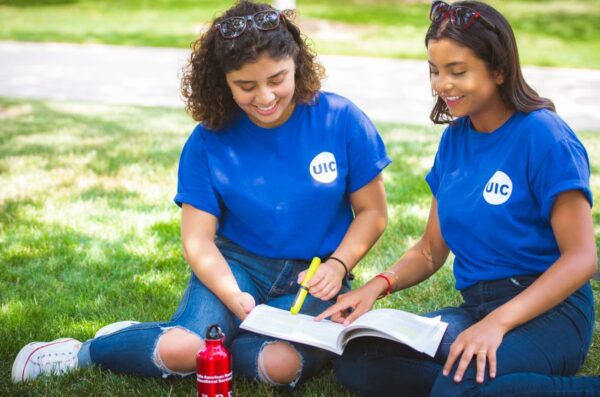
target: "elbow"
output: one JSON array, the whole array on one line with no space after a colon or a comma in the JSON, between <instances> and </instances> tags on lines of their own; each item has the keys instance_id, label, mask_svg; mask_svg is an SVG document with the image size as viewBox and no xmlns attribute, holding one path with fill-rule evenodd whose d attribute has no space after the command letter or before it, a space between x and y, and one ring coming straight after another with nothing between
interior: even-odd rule
<instances>
[{"instance_id":1,"label":"elbow","mask_svg":"<svg viewBox=\"0 0 600 397\"><path fill-rule=\"evenodd\" d=\"M189 251L188 247L185 242L182 242L182 244L181 248L182 254L186 262L189 263L190 254Z\"/></svg>"},{"instance_id":2,"label":"elbow","mask_svg":"<svg viewBox=\"0 0 600 397\"><path fill-rule=\"evenodd\" d=\"M585 261L590 264L588 265L587 269L589 269L589 278L593 278L599 271L598 266L598 257L595 250L594 251L589 257L588 261Z\"/></svg>"},{"instance_id":3,"label":"elbow","mask_svg":"<svg viewBox=\"0 0 600 397\"><path fill-rule=\"evenodd\" d=\"M192 238L182 239L182 253L184 258L189 265L195 256L196 257L199 251L200 247L200 241Z\"/></svg>"},{"instance_id":4,"label":"elbow","mask_svg":"<svg viewBox=\"0 0 600 397\"><path fill-rule=\"evenodd\" d=\"M387 206L382 212L382 213L377 223L377 227L378 229L379 235L383 234L388 225L388 215Z\"/></svg>"},{"instance_id":5,"label":"elbow","mask_svg":"<svg viewBox=\"0 0 600 397\"><path fill-rule=\"evenodd\" d=\"M387 209L384 210L379 212L378 212L376 216L374 218L372 223L372 227L376 236L377 239L382 236L388 224L388 218Z\"/></svg>"},{"instance_id":6,"label":"elbow","mask_svg":"<svg viewBox=\"0 0 600 397\"><path fill-rule=\"evenodd\" d=\"M578 264L578 272L587 280L592 279L598 271L598 259L595 247L592 249L588 249L581 252L575 257L573 262Z\"/></svg>"}]
</instances>

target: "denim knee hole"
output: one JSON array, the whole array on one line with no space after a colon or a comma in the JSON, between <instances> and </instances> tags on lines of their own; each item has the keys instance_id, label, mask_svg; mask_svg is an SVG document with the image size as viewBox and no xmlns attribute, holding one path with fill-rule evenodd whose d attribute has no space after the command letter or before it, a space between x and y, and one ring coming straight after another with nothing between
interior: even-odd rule
<instances>
[{"instance_id":1,"label":"denim knee hole","mask_svg":"<svg viewBox=\"0 0 600 397\"><path fill-rule=\"evenodd\" d=\"M199 335L192 331L183 327L177 326L171 327L161 327L162 333L157 339L154 348L152 357L152 361L162 373L162 378L166 378L170 376L174 375L182 377L190 375L196 372L194 371L184 373L171 370L164 364L160 356L158 347L161 339L167 332L173 329L180 329L185 331L195 336L196 336L202 340Z\"/></svg>"},{"instance_id":2,"label":"denim knee hole","mask_svg":"<svg viewBox=\"0 0 600 397\"><path fill-rule=\"evenodd\" d=\"M264 360L264 350L266 346L276 343L283 343L291 347L293 351L297 354L300 359L300 365L296 373L295 379L288 383L288 386L293 388L299 382L300 376L302 372L304 361L302 356L294 347L291 343L284 341L267 341L262 345L260 350L258 356L257 360L258 376L261 381L274 386L284 386L284 384L278 383L272 380L268 375L265 367Z\"/></svg>"}]
</instances>

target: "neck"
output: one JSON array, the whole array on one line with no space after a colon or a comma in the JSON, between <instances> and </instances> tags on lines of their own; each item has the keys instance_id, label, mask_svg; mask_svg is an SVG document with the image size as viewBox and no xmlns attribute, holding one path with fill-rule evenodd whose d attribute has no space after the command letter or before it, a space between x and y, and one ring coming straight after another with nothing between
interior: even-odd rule
<instances>
[{"instance_id":1,"label":"neck","mask_svg":"<svg viewBox=\"0 0 600 397\"><path fill-rule=\"evenodd\" d=\"M515 110L507 108L502 102L499 106L487 109L484 114L475 114L469 115L469 117L474 129L479 132L486 133L492 133L500 127L514 114Z\"/></svg>"}]
</instances>

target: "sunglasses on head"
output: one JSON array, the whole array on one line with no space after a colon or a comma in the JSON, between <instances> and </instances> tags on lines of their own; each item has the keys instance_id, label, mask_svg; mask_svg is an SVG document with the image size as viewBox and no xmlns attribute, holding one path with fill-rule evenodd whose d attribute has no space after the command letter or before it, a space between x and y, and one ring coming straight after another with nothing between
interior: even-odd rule
<instances>
[{"instance_id":1,"label":"sunglasses on head","mask_svg":"<svg viewBox=\"0 0 600 397\"><path fill-rule=\"evenodd\" d=\"M462 30L466 30L472 25L475 20L479 20L485 27L497 33L499 32L495 25L482 16L479 12L467 7L458 5L459 6L450 5L443 1L433 1L430 12L430 19L432 23L437 23L448 16L452 25Z\"/></svg>"},{"instance_id":2,"label":"sunglasses on head","mask_svg":"<svg viewBox=\"0 0 600 397\"><path fill-rule=\"evenodd\" d=\"M290 11L288 10L266 10L250 15L228 18L215 25L215 29L218 30L222 37L226 39L233 39L239 37L248 27L251 23L258 30L266 31L276 29L280 24L282 14L287 16Z\"/></svg>"}]
</instances>

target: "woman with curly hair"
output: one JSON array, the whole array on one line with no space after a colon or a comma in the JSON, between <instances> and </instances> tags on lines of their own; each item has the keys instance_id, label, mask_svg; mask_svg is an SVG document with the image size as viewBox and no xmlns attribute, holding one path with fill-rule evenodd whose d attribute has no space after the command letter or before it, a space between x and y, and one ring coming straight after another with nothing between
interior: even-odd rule
<instances>
[{"instance_id":1,"label":"woman with curly hair","mask_svg":"<svg viewBox=\"0 0 600 397\"><path fill-rule=\"evenodd\" d=\"M187 109L198 123L184 146L180 160L176 203L182 207L181 231L184 255L192 270L188 287L174 316L169 322L145 323L119 322L101 329L94 339L81 343L73 339L31 343L23 348L13 364L13 380L19 382L46 373L62 373L72 368L93 364L115 371L150 376L188 375L194 372L196 352L203 346L203 336L209 324L218 323L227 337L235 374L275 385L294 385L319 371L331 357L331 353L309 346L284 341L240 330L239 324L258 303L289 310L312 257L325 258L308 285L310 292L300 312L314 316L332 305L339 292L349 290L350 271L380 237L387 223L387 209L381 171L391 162L377 130L368 118L346 98L319 90L323 71L288 12L278 11L265 4L242 1L214 20L208 30L195 43L181 86Z\"/></svg>"}]
</instances>

